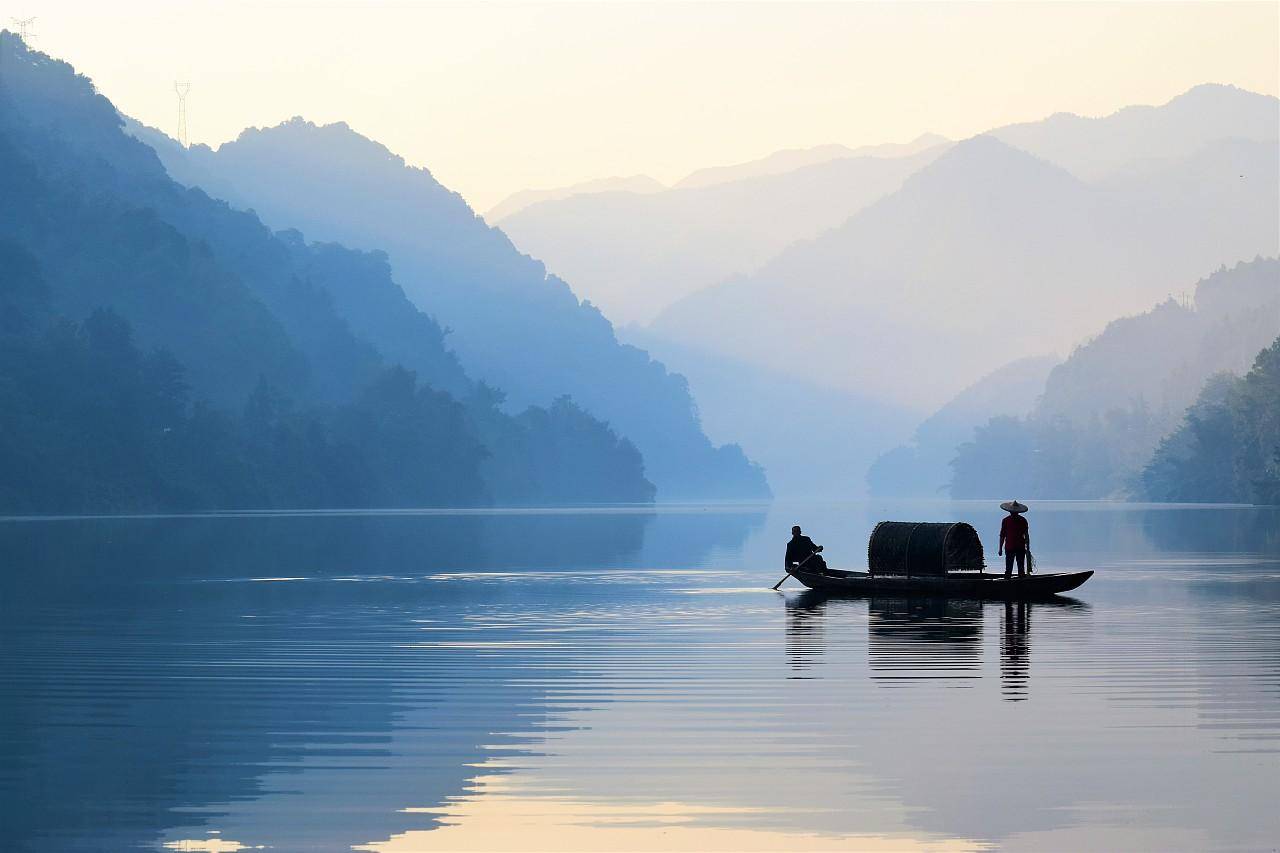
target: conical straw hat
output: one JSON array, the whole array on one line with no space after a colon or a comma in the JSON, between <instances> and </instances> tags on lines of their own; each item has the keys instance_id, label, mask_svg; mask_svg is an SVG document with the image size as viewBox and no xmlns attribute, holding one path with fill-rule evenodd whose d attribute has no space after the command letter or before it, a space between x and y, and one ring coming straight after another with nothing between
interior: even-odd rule
<instances>
[{"instance_id":1,"label":"conical straw hat","mask_svg":"<svg viewBox=\"0 0 1280 853\"><path fill-rule=\"evenodd\" d=\"M1026 505L1014 500L1012 501L1004 502L1000 504L1000 508L1006 511L1016 513L1024 513L1029 511L1029 509Z\"/></svg>"}]
</instances>

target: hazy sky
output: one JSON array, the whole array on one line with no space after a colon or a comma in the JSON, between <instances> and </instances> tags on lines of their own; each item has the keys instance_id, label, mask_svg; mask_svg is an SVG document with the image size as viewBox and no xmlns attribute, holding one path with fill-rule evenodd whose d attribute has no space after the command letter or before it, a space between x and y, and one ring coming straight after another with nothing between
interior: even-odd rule
<instances>
[{"instance_id":1,"label":"hazy sky","mask_svg":"<svg viewBox=\"0 0 1280 853\"><path fill-rule=\"evenodd\" d=\"M4 19L35 15L35 46L74 64L125 112L173 134L176 118L173 79L188 76L191 140L218 144L250 125L272 125L298 113L316 122L344 121L432 172L483 211L514 190L562 185L601 176L646 173L668 183L699 167L748 160L785 147L905 141L927 130L958 138L1004 123L1065 111L1098 116L1130 103L1161 103L1200 82L1223 82L1270 94L1280 94L1280 3L620 3L252 2L10 0Z\"/></svg>"}]
</instances>

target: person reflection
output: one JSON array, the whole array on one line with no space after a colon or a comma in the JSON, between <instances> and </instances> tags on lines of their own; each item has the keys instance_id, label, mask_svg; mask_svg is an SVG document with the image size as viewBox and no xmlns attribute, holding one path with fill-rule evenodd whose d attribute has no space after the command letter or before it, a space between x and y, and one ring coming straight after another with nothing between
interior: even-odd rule
<instances>
[{"instance_id":1,"label":"person reflection","mask_svg":"<svg viewBox=\"0 0 1280 853\"><path fill-rule=\"evenodd\" d=\"M786 638L785 645L788 664L793 673L789 678L812 678L808 672L819 660L825 648L824 625L828 597L816 590L808 590L796 596L786 600Z\"/></svg>"},{"instance_id":2,"label":"person reflection","mask_svg":"<svg viewBox=\"0 0 1280 853\"><path fill-rule=\"evenodd\" d=\"M1005 601L1002 626L1000 671L1003 698L1010 701L1026 701L1029 697L1029 636L1031 603L1020 601Z\"/></svg>"}]
</instances>

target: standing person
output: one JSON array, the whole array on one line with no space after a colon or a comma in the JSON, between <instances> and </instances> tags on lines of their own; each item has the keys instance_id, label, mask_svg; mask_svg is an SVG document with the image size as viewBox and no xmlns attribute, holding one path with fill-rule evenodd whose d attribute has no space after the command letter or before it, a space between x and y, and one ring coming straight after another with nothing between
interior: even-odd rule
<instances>
[{"instance_id":1,"label":"standing person","mask_svg":"<svg viewBox=\"0 0 1280 853\"><path fill-rule=\"evenodd\" d=\"M787 544L784 568L790 573L791 569L798 563L804 563L804 570L813 573L824 573L827 567L822 557L817 555L823 550L822 546L816 544L808 537L803 535L800 526L792 526L792 537Z\"/></svg>"},{"instance_id":2,"label":"standing person","mask_svg":"<svg viewBox=\"0 0 1280 853\"><path fill-rule=\"evenodd\" d=\"M1000 503L1000 508L1008 512L1001 525L999 537L998 554L1004 553L1005 559L1005 577L1011 577L1013 564L1017 562L1019 578L1024 576L1027 553L1030 546L1028 521L1022 516L1029 508L1017 500Z\"/></svg>"}]
</instances>

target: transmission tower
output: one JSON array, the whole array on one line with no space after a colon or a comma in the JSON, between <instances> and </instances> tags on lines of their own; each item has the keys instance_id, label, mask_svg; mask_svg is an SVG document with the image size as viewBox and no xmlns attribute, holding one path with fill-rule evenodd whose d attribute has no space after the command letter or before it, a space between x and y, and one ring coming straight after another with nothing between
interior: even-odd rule
<instances>
[{"instance_id":1,"label":"transmission tower","mask_svg":"<svg viewBox=\"0 0 1280 853\"><path fill-rule=\"evenodd\" d=\"M18 35L25 45L30 47L33 36L32 31L36 17L30 17L26 18L10 18L14 26Z\"/></svg>"},{"instance_id":2,"label":"transmission tower","mask_svg":"<svg viewBox=\"0 0 1280 853\"><path fill-rule=\"evenodd\" d=\"M187 95L191 86L190 82L183 80L174 82L174 88L177 95L178 118L177 127L177 140L184 147L189 147L187 112Z\"/></svg>"}]
</instances>

